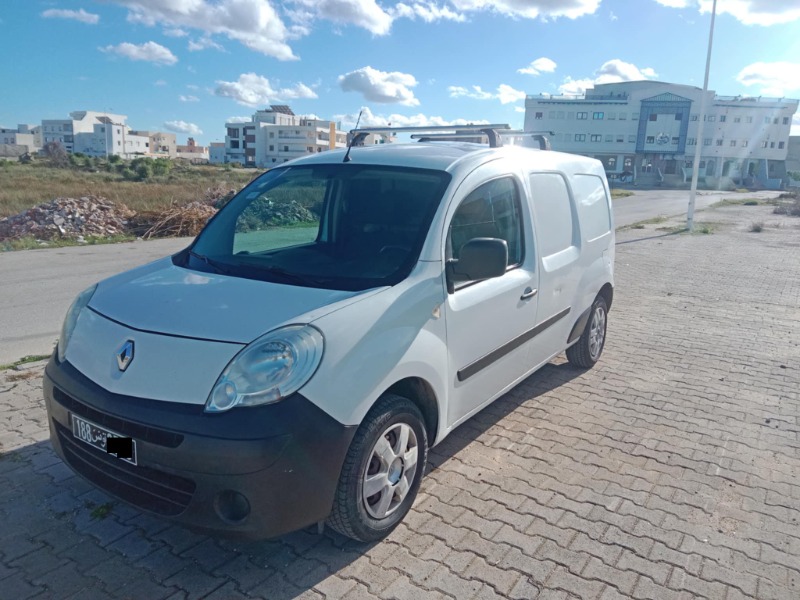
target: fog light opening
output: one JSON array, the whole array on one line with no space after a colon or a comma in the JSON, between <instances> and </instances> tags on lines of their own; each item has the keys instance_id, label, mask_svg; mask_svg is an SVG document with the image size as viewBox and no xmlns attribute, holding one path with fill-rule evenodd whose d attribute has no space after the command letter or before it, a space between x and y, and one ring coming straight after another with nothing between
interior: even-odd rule
<instances>
[{"instance_id":1,"label":"fog light opening","mask_svg":"<svg viewBox=\"0 0 800 600\"><path fill-rule=\"evenodd\" d=\"M224 521L231 524L238 524L244 521L250 515L250 504L246 497L242 494L233 490L226 490L217 494L215 501L215 510L218 516Z\"/></svg>"}]
</instances>

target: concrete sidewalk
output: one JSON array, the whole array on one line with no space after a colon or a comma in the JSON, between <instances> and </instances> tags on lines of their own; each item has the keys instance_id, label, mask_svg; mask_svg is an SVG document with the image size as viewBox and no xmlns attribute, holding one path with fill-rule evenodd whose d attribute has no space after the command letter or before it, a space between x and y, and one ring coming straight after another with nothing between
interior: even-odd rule
<instances>
[{"instance_id":1,"label":"concrete sidewalk","mask_svg":"<svg viewBox=\"0 0 800 600\"><path fill-rule=\"evenodd\" d=\"M558 359L465 424L431 453L431 464L416 504L403 524L384 542L364 547L327 531L322 537L309 530L264 543L241 544L199 536L117 502L73 475L51 452L40 388L41 365L0 374L0 592L0 598L163 598L266 599L579 598L609 600L615 598L797 599L800 595L800 247L800 219L772 216L770 206L721 208L698 216L714 233L675 236L655 225L620 233L617 249L617 283L605 354L595 369L584 373ZM765 222L761 234L748 231L753 221Z\"/></svg>"}]
</instances>

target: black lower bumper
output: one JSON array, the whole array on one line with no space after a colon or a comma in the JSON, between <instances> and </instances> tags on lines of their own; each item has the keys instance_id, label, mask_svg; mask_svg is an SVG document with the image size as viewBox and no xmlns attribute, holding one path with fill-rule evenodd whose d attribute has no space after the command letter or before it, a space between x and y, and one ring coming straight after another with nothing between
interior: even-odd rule
<instances>
[{"instance_id":1,"label":"black lower bumper","mask_svg":"<svg viewBox=\"0 0 800 600\"><path fill-rule=\"evenodd\" d=\"M44 389L52 442L57 454L74 470L105 491L144 510L208 533L255 539L278 536L325 519L329 515L344 458L356 428L341 424L298 393L277 403L261 407L234 409L226 413L211 414L203 412L203 406L150 400L118 395L99 387L67 363L58 363L54 356L45 370ZM133 465L73 437L70 414L136 441L137 465Z\"/></svg>"}]
</instances>

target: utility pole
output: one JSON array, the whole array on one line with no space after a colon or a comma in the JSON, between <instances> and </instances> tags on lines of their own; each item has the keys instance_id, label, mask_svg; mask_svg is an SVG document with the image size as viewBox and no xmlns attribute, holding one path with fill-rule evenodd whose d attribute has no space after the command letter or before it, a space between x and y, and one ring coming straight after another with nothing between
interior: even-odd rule
<instances>
[{"instance_id":1,"label":"utility pole","mask_svg":"<svg viewBox=\"0 0 800 600\"><path fill-rule=\"evenodd\" d=\"M703 90L701 100L695 151L692 173L692 178L688 208L687 215L687 231L693 231L694 219L695 203L697 188L701 150L704 144L703 134L706 115L706 104L710 67L716 11L717 0L713 0L711 20Z\"/></svg>"}]
</instances>

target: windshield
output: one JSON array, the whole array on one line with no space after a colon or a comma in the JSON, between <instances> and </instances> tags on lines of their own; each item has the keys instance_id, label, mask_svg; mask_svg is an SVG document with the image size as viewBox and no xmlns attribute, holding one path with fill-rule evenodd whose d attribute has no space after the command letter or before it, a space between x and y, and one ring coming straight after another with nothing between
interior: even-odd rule
<instances>
[{"instance_id":1,"label":"windshield","mask_svg":"<svg viewBox=\"0 0 800 600\"><path fill-rule=\"evenodd\" d=\"M278 168L265 173L245 188L209 222L188 253L180 255L175 262L188 268L287 284L345 290L360 290L397 283L406 277L416 262L432 218L450 179L449 174L441 171L368 165L335 164Z\"/></svg>"}]
</instances>

